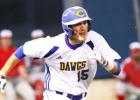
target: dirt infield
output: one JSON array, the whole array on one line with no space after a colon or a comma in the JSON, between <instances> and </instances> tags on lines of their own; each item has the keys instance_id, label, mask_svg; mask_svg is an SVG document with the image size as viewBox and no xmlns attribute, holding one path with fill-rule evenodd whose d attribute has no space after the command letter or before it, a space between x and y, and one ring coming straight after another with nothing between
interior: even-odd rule
<instances>
[{"instance_id":1,"label":"dirt infield","mask_svg":"<svg viewBox=\"0 0 140 100\"><path fill-rule=\"evenodd\" d=\"M87 99L85 100L116 100L115 95L115 86L116 80L112 79L101 79L97 80L93 80L93 81L88 90L88 92Z\"/></svg>"},{"instance_id":2,"label":"dirt infield","mask_svg":"<svg viewBox=\"0 0 140 100\"><path fill-rule=\"evenodd\" d=\"M0 94L0 100L5 100L4 95Z\"/></svg>"}]
</instances>

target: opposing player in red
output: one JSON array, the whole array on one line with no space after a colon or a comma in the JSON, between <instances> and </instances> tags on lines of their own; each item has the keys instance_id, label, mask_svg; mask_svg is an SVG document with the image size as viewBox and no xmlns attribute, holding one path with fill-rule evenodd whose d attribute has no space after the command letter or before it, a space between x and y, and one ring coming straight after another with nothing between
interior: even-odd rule
<instances>
[{"instance_id":1,"label":"opposing player in red","mask_svg":"<svg viewBox=\"0 0 140 100\"><path fill-rule=\"evenodd\" d=\"M29 72L29 74L30 80L35 90L36 100L43 100L43 96L44 86L43 88L44 84L43 86L44 82L43 84L44 70L45 70L44 66L45 62L44 59L34 59L30 57L25 57L25 63L26 67ZM43 30L39 29L36 29L32 31L31 34L31 38L32 40L44 37L44 33Z\"/></svg>"},{"instance_id":2,"label":"opposing player in red","mask_svg":"<svg viewBox=\"0 0 140 100\"><path fill-rule=\"evenodd\" d=\"M7 86L5 89L6 100L16 100L16 93L17 93L21 96L22 96L24 100L35 100L34 92L32 88L30 86L28 82L29 82L28 74L26 72L26 70L25 70L23 61L20 61L14 68L9 74L8 72L7 79L8 77ZM2 68L10 56L15 52L16 48L12 46L12 31L7 29L5 29L0 32L0 69Z\"/></svg>"},{"instance_id":3,"label":"opposing player in red","mask_svg":"<svg viewBox=\"0 0 140 100\"><path fill-rule=\"evenodd\" d=\"M117 96L118 100L140 100L140 42L132 42L129 47L130 52L130 56L123 61L122 66L122 71L119 76L119 78L121 81L117 83Z\"/></svg>"}]
</instances>

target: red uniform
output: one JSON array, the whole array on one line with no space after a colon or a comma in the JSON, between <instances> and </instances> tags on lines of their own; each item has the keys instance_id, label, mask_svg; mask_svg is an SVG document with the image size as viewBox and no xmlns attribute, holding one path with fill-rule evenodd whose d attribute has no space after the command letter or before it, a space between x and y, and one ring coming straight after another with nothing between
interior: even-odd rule
<instances>
[{"instance_id":1,"label":"red uniform","mask_svg":"<svg viewBox=\"0 0 140 100\"><path fill-rule=\"evenodd\" d=\"M1 48L0 49L0 70L2 68L10 56L15 52L16 48L12 47L12 48L7 49L9 50L5 50ZM19 66L24 64L23 61L21 61L15 66L14 67L8 74L7 77L18 77L19 76L18 69Z\"/></svg>"},{"instance_id":2,"label":"red uniform","mask_svg":"<svg viewBox=\"0 0 140 100\"><path fill-rule=\"evenodd\" d=\"M125 77L125 81L128 83L130 83L134 85L135 86L140 88L140 64L135 64L135 63L131 58L127 58L123 63L122 67L123 65L123 72Z\"/></svg>"}]
</instances>

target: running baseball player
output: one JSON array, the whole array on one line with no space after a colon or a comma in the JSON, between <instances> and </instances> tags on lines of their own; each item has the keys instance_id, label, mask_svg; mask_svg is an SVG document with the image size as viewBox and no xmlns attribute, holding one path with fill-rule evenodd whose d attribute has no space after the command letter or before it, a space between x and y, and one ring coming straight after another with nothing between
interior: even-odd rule
<instances>
[{"instance_id":1,"label":"running baseball player","mask_svg":"<svg viewBox=\"0 0 140 100\"><path fill-rule=\"evenodd\" d=\"M90 27L90 21L91 19L84 8L77 6L66 9L63 13L62 18L62 26L64 31L65 32L57 36L53 37L51 37L47 36L46 38L42 38L34 40L27 42L22 46L18 48L16 52L11 56L0 72L0 88L3 93L4 89L5 86L6 82L5 76L6 77L8 73L14 66L17 63L25 56L27 56L35 58L45 58L45 78L44 76L45 83L44 100L84 100L86 96L87 89L89 85L93 79L96 73L97 67L97 62L102 65L105 69L115 75L119 75L120 69L119 64L114 61L121 58L120 55L111 48L110 47L106 41L101 35L96 32L91 30Z\"/></svg>"}]
</instances>

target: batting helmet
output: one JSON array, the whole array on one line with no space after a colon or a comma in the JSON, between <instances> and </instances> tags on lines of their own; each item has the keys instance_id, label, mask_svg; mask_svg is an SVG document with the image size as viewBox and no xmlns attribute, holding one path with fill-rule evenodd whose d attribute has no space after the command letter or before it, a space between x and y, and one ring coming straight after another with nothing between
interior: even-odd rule
<instances>
[{"instance_id":1,"label":"batting helmet","mask_svg":"<svg viewBox=\"0 0 140 100\"><path fill-rule=\"evenodd\" d=\"M64 32L66 32L68 36L71 36L73 31L71 27L68 26L73 25L86 20L88 21L92 19L88 16L88 15L85 9L81 7L77 6L73 7L71 7L65 10L62 15L62 25Z\"/></svg>"}]
</instances>

